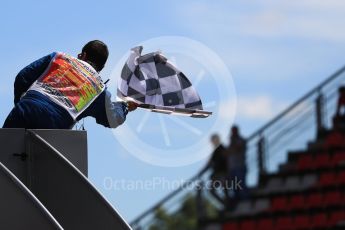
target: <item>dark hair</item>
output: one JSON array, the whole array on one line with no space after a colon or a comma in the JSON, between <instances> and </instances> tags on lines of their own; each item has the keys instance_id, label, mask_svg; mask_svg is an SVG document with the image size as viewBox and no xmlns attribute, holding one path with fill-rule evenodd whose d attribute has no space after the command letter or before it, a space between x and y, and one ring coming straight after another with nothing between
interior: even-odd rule
<instances>
[{"instance_id":1,"label":"dark hair","mask_svg":"<svg viewBox=\"0 0 345 230\"><path fill-rule=\"evenodd\" d=\"M239 129L237 125L233 125L231 128L232 131L237 131L238 133Z\"/></svg>"},{"instance_id":2,"label":"dark hair","mask_svg":"<svg viewBox=\"0 0 345 230\"><path fill-rule=\"evenodd\" d=\"M220 138L218 134L212 134L211 136L211 140L217 139L221 139Z\"/></svg>"},{"instance_id":3,"label":"dark hair","mask_svg":"<svg viewBox=\"0 0 345 230\"><path fill-rule=\"evenodd\" d=\"M107 60L109 53L108 49L106 44L101 41L97 40L95 40L88 42L82 49L82 53L86 53L86 61L94 67L98 72L102 70Z\"/></svg>"}]
</instances>

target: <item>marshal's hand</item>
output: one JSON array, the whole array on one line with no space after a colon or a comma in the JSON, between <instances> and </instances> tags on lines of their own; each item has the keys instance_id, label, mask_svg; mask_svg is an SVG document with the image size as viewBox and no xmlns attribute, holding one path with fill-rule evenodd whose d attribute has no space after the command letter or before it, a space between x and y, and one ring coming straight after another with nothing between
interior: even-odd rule
<instances>
[{"instance_id":1,"label":"marshal's hand","mask_svg":"<svg viewBox=\"0 0 345 230\"><path fill-rule=\"evenodd\" d=\"M128 111L130 112L136 110L139 104L135 102L131 101L127 101Z\"/></svg>"}]
</instances>

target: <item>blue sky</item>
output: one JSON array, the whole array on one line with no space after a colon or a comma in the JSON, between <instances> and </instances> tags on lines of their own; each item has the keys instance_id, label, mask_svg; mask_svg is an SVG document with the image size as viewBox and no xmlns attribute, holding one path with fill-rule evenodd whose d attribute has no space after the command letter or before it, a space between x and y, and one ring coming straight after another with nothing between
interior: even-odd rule
<instances>
[{"instance_id":1,"label":"blue sky","mask_svg":"<svg viewBox=\"0 0 345 230\"><path fill-rule=\"evenodd\" d=\"M62 1L57 2L49 1L2 1L0 11L1 38L0 49L1 74L0 97L0 120L4 120L13 106L13 81L19 70L35 60L53 51L62 51L76 55L87 41L94 39L102 40L109 45L110 57L102 74L106 80L110 76L117 63L130 48L149 39L164 36L182 36L201 42L215 52L222 60L231 72L237 99L235 121L242 126L243 135L249 135L288 105L301 96L309 89L344 65L345 55L345 3L336 0L264 1L162 1ZM160 187L148 190L136 189L106 189L104 182L105 178L116 180L150 181L154 178L163 178L168 181L187 179L200 169L205 160L181 167L161 167L143 162L128 152L114 136L112 131L96 124L93 119L85 119L88 132L89 158L89 177L96 186L123 215L127 220L131 220L160 198L167 194L169 189ZM222 100L210 85L209 89L200 87L200 92L206 99L213 98L219 103L232 103ZM155 138L162 131L154 114L150 121L151 133L149 139ZM170 129L172 142L178 142L179 147L186 144L179 138L184 132L167 124ZM130 128L135 129L139 118L144 112L140 111L128 116L128 124ZM204 136L208 135L206 122L183 120L196 126L200 126ZM176 56L176 63L184 67L184 61ZM227 142L228 136L222 132L223 141ZM186 66L183 70L194 75ZM114 131L120 133L124 130L120 128ZM230 121L223 126L231 127Z\"/></svg>"}]
</instances>

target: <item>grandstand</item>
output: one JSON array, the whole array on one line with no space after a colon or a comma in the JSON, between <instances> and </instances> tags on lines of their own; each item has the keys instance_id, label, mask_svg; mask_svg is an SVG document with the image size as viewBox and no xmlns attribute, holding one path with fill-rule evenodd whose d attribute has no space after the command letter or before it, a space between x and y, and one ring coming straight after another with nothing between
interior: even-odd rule
<instances>
[{"instance_id":1,"label":"grandstand","mask_svg":"<svg viewBox=\"0 0 345 230\"><path fill-rule=\"evenodd\" d=\"M189 180L178 189L170 194L132 221L131 226L136 230L172 229L187 230L191 229L214 230L247 230L254 229L258 230L281 229L345 229L345 148L344 117L334 117L337 106L339 89L345 81L345 66L333 74L261 128L247 138L247 151L246 160L248 171L247 179L250 190L250 196L241 200L237 200L231 208L216 201L210 194L205 185L209 179L210 170L203 170ZM191 190L191 184L198 185Z\"/></svg>"}]
</instances>

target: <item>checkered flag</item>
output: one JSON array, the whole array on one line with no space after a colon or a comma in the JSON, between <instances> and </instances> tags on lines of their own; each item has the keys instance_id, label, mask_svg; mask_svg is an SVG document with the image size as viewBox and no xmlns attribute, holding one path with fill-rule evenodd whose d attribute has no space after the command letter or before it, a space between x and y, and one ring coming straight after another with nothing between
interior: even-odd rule
<instances>
[{"instance_id":1,"label":"checkered flag","mask_svg":"<svg viewBox=\"0 0 345 230\"><path fill-rule=\"evenodd\" d=\"M140 46L131 49L130 55L122 70L121 77L118 84L117 95L124 100L133 100L139 103L141 108L150 109L151 111L165 113L174 113L192 116L195 117L206 117L212 113L203 111L202 103L198 94L187 77L170 62L159 52L149 53L145 55L141 56L142 48L144 47Z\"/></svg>"}]
</instances>

